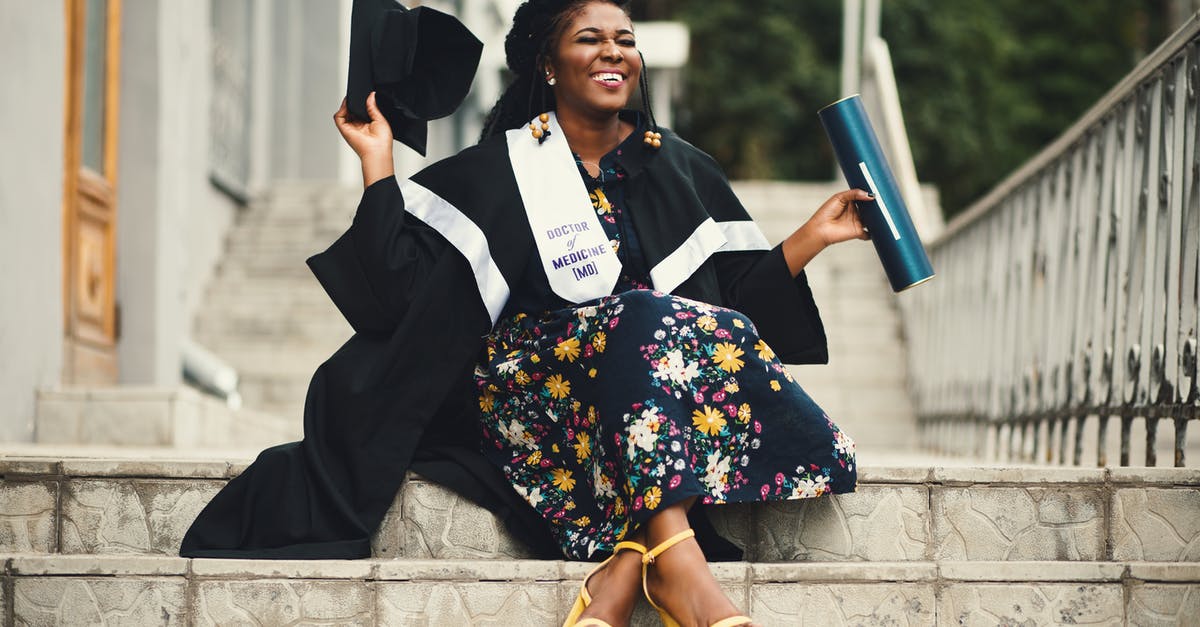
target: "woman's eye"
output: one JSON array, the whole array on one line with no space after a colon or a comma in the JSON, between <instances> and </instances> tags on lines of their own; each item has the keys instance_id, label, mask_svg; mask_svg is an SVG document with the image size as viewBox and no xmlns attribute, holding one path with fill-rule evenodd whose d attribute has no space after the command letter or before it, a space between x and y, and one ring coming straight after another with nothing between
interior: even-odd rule
<instances>
[{"instance_id":1,"label":"woman's eye","mask_svg":"<svg viewBox=\"0 0 1200 627\"><path fill-rule=\"evenodd\" d=\"M598 42L598 39L591 37L584 37L577 40L580 43L585 43L589 44Z\"/></svg>"},{"instance_id":2,"label":"woman's eye","mask_svg":"<svg viewBox=\"0 0 1200 627\"><path fill-rule=\"evenodd\" d=\"M636 42L631 39L627 39L618 41L619 45L631 47L636 47Z\"/></svg>"}]
</instances>

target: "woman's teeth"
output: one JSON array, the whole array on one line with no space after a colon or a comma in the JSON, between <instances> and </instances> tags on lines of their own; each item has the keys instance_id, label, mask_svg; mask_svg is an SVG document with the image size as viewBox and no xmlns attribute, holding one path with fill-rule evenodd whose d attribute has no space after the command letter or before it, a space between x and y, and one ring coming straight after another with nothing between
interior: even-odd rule
<instances>
[{"instance_id":1,"label":"woman's teeth","mask_svg":"<svg viewBox=\"0 0 1200 627\"><path fill-rule=\"evenodd\" d=\"M617 73L598 73L593 75L593 79L601 82L612 83L619 83L623 81L624 77Z\"/></svg>"}]
</instances>

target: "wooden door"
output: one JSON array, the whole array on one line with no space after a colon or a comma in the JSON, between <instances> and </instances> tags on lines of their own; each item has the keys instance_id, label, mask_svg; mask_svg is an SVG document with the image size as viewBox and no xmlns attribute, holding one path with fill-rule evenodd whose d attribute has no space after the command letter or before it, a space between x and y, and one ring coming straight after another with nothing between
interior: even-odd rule
<instances>
[{"instance_id":1,"label":"wooden door","mask_svg":"<svg viewBox=\"0 0 1200 627\"><path fill-rule=\"evenodd\" d=\"M119 92L120 0L65 0L67 28L63 231L65 354L63 381L70 384L109 384L117 382L116 345L118 325L115 297L115 262L118 98Z\"/></svg>"}]
</instances>

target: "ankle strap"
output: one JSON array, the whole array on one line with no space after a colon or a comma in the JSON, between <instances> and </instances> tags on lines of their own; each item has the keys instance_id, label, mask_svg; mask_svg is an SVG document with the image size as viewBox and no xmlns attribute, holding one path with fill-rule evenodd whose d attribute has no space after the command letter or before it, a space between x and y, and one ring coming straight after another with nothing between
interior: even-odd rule
<instances>
[{"instance_id":1,"label":"ankle strap","mask_svg":"<svg viewBox=\"0 0 1200 627\"><path fill-rule=\"evenodd\" d=\"M694 537L695 533L693 529L690 528L678 533L649 550L644 553L642 560L644 564L652 564L656 557L680 542L689 538Z\"/></svg>"},{"instance_id":2,"label":"ankle strap","mask_svg":"<svg viewBox=\"0 0 1200 627\"><path fill-rule=\"evenodd\" d=\"M647 553L647 548L644 546L638 543L630 541L617 542L612 551L613 556L621 550L632 550L644 555Z\"/></svg>"}]
</instances>

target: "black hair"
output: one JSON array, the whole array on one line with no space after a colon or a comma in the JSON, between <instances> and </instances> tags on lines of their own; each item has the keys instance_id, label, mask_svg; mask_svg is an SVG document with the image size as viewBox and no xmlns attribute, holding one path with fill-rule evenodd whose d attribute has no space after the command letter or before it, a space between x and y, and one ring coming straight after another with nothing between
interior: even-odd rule
<instances>
[{"instance_id":1,"label":"black hair","mask_svg":"<svg viewBox=\"0 0 1200 627\"><path fill-rule=\"evenodd\" d=\"M505 39L506 65L513 78L485 119L481 140L524 125L537 115L556 108L555 96L541 74L545 60L550 57L555 43L563 28L588 4L598 1L611 3L628 12L629 0L530 0L517 7L512 26ZM644 62L639 84L644 107L653 127L657 129L649 107L648 84Z\"/></svg>"}]
</instances>

